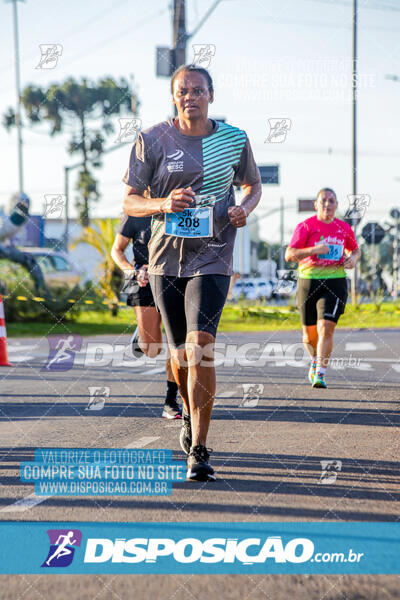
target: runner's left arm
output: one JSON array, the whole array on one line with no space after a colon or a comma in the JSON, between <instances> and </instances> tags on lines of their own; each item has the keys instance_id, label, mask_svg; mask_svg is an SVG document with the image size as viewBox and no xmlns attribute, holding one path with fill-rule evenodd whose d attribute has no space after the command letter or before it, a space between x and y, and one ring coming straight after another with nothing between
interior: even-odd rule
<instances>
[{"instance_id":1,"label":"runner's left arm","mask_svg":"<svg viewBox=\"0 0 400 600\"><path fill-rule=\"evenodd\" d=\"M228 208L228 213L231 224L237 227L241 227L245 226L249 215L257 206L260 200L262 192L261 182L250 185L243 185L242 188L244 191L244 197L240 206L236 206Z\"/></svg>"},{"instance_id":2,"label":"runner's left arm","mask_svg":"<svg viewBox=\"0 0 400 600\"><path fill-rule=\"evenodd\" d=\"M357 248L357 249L351 252L347 256L343 264L344 268L350 269L355 267L356 263L357 263L361 256L361 252L359 248Z\"/></svg>"},{"instance_id":3,"label":"runner's left arm","mask_svg":"<svg viewBox=\"0 0 400 600\"><path fill-rule=\"evenodd\" d=\"M356 263L357 263L361 256L361 252L359 248L353 231L350 226L348 228L345 245L345 251L347 256L343 264L344 268L350 269L355 267Z\"/></svg>"},{"instance_id":4,"label":"runner's left arm","mask_svg":"<svg viewBox=\"0 0 400 600\"><path fill-rule=\"evenodd\" d=\"M262 192L262 187L260 173L254 158L249 140L247 138L238 164L235 170L235 176L232 184L241 186L244 192L244 197L240 206L236 206L228 208L228 213L231 224L237 227L241 227L245 226L249 215L256 207L260 200Z\"/></svg>"}]
</instances>

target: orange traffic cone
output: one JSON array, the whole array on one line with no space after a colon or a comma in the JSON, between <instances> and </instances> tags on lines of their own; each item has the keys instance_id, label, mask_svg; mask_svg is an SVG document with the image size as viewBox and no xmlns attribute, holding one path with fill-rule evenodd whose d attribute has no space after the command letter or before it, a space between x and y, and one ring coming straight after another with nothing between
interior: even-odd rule
<instances>
[{"instance_id":1,"label":"orange traffic cone","mask_svg":"<svg viewBox=\"0 0 400 600\"><path fill-rule=\"evenodd\" d=\"M5 321L4 307L3 302L2 296L0 293L0 366L14 366L8 361L7 346L7 339Z\"/></svg>"}]
</instances>

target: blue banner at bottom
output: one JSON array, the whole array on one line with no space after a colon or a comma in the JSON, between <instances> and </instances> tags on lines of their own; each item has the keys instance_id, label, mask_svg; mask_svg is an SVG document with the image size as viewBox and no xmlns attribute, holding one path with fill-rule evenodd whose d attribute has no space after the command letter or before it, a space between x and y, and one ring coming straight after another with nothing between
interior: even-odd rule
<instances>
[{"instance_id":1,"label":"blue banner at bottom","mask_svg":"<svg viewBox=\"0 0 400 600\"><path fill-rule=\"evenodd\" d=\"M400 523L362 523L358 522L336 523L319 522L227 523L191 522L169 523L27 522L0 522L0 573L29 574L61 573L70 574L129 574L266 574L400 574Z\"/></svg>"}]
</instances>

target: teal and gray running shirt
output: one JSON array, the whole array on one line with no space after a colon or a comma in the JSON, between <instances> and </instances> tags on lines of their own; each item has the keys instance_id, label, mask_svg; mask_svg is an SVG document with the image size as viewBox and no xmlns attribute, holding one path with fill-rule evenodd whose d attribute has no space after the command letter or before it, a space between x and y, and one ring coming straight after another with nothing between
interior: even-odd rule
<instances>
[{"instance_id":1,"label":"teal and gray running shirt","mask_svg":"<svg viewBox=\"0 0 400 600\"><path fill-rule=\"evenodd\" d=\"M188 136L179 132L171 119L148 129L140 134L131 152L129 168L123 180L127 184L142 192L148 189L152 198L165 198L174 189L191 186L195 194L213 196L213 233L211 237L179 237L165 233L165 215L161 213L153 215L151 237L149 243L149 274L185 277L209 274L232 275L232 259L236 228L230 224L228 217L228 207L235 205L234 190L233 186L252 185L260 181L260 174L254 159L249 141L244 131L224 123L213 121L214 128L210 134L199 136Z\"/></svg>"}]
</instances>

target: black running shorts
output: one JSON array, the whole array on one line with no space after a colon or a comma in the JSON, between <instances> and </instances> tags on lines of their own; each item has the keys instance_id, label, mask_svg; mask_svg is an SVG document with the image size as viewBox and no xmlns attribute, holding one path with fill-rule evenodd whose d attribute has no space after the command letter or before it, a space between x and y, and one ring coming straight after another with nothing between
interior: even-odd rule
<instances>
[{"instance_id":1,"label":"black running shorts","mask_svg":"<svg viewBox=\"0 0 400 600\"><path fill-rule=\"evenodd\" d=\"M302 324L307 326L316 325L317 320L325 319L337 323L340 315L344 313L348 295L347 278L320 279L298 279L297 292L297 305L300 312Z\"/></svg>"},{"instance_id":2,"label":"black running shorts","mask_svg":"<svg viewBox=\"0 0 400 600\"><path fill-rule=\"evenodd\" d=\"M217 329L228 292L231 278L227 275L211 274L188 277L180 277L161 275L149 275L154 298L161 315L169 344L176 348L184 345L187 333L193 331L205 331L216 337Z\"/></svg>"},{"instance_id":3,"label":"black running shorts","mask_svg":"<svg viewBox=\"0 0 400 600\"><path fill-rule=\"evenodd\" d=\"M127 300L127 305L135 307L136 306L150 307L150 306L154 307L155 305L153 296L151 288L149 283L143 287L139 287L138 291L134 293L128 295Z\"/></svg>"}]
</instances>

